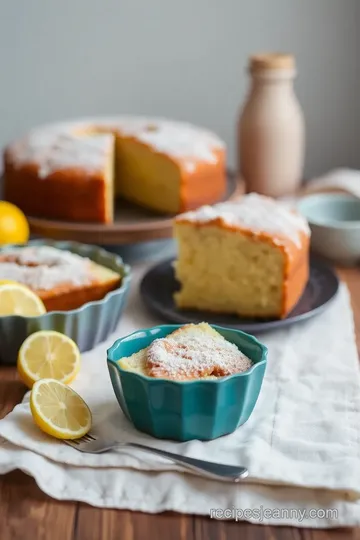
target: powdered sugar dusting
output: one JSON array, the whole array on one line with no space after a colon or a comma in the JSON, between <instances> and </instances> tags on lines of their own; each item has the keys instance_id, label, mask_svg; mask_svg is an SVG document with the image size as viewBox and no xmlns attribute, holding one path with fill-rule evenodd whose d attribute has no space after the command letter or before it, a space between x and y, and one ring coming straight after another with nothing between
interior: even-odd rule
<instances>
[{"instance_id":1,"label":"powdered sugar dusting","mask_svg":"<svg viewBox=\"0 0 360 540\"><path fill-rule=\"evenodd\" d=\"M244 196L236 202L230 202L220 203L213 206L203 206L197 210L185 213L178 217L178 221L184 220L201 223L208 223L220 219L225 224L249 230L260 233L265 232L280 236L277 240L281 242L281 238L289 238L299 247L301 243L301 234L310 235L310 230L307 221L299 214L291 210L286 204L258 194L252 193Z\"/></svg>"},{"instance_id":2,"label":"powdered sugar dusting","mask_svg":"<svg viewBox=\"0 0 360 540\"><path fill-rule=\"evenodd\" d=\"M148 367L150 376L167 378L177 380L185 380L201 378L212 376L225 376L246 371L252 366L251 360L246 356L233 344L220 337L218 338L205 334L191 335L185 334L177 339L170 337L154 340L147 350Z\"/></svg>"},{"instance_id":3,"label":"powdered sugar dusting","mask_svg":"<svg viewBox=\"0 0 360 540\"><path fill-rule=\"evenodd\" d=\"M160 153L164 153L182 161L185 167L189 172L193 172L200 161L204 161L210 163L217 163L219 158L217 152L220 149L225 149L225 144L221 139L211 131L193 125L189 123L159 119L136 117L125 117L116 119L98 119L96 122L102 129L111 128L116 132L127 136L131 136L144 143Z\"/></svg>"},{"instance_id":4,"label":"powdered sugar dusting","mask_svg":"<svg viewBox=\"0 0 360 540\"><path fill-rule=\"evenodd\" d=\"M0 279L11 279L30 287L33 291L42 290L49 290L66 283L78 286L89 284L93 281L90 260L73 253L46 246L31 247L19 248L7 251L0 258Z\"/></svg>"},{"instance_id":5,"label":"powdered sugar dusting","mask_svg":"<svg viewBox=\"0 0 360 540\"><path fill-rule=\"evenodd\" d=\"M102 171L108 157L112 149L113 139L113 135L97 135L81 137L66 134L59 136L47 154L40 161L39 176L45 177L57 170L69 168L80 168L95 172L99 170Z\"/></svg>"},{"instance_id":6,"label":"powdered sugar dusting","mask_svg":"<svg viewBox=\"0 0 360 540\"><path fill-rule=\"evenodd\" d=\"M179 125L171 123L163 123L155 126L154 129L144 129L137 133L137 138L142 142L151 146L161 153L169 154L175 158L184 160L186 169L191 173L196 167L196 162L203 161L210 163L217 164L218 158L214 150L214 145L216 147L214 136L191 125L185 124Z\"/></svg>"},{"instance_id":7,"label":"powdered sugar dusting","mask_svg":"<svg viewBox=\"0 0 360 540\"><path fill-rule=\"evenodd\" d=\"M27 137L9 146L8 153L15 165L19 166L29 163L36 163L39 167L39 175L44 178L56 170L77 167L90 171L98 170L104 166L104 159L109 151L109 146L113 144L113 139L116 134L133 137L154 149L157 152L166 154L181 161L188 172L193 172L201 161L216 164L219 158L218 150L224 148L224 143L214 134L207 130L199 128L187 123L137 117L98 118L55 124L34 129Z\"/></svg>"},{"instance_id":8,"label":"powdered sugar dusting","mask_svg":"<svg viewBox=\"0 0 360 540\"><path fill-rule=\"evenodd\" d=\"M39 166L38 171L39 176L43 178L58 170L73 168L80 168L90 172L102 171L107 157L112 149L114 136L111 134L80 135L55 126L54 128L42 129L35 130L24 140L17 142L10 148L14 159L18 165L26 163L35 163Z\"/></svg>"}]
</instances>

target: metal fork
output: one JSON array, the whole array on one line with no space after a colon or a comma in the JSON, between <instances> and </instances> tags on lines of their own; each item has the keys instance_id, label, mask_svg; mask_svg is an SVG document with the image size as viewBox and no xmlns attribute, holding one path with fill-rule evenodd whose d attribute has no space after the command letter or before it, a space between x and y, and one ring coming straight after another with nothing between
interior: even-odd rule
<instances>
[{"instance_id":1,"label":"metal fork","mask_svg":"<svg viewBox=\"0 0 360 540\"><path fill-rule=\"evenodd\" d=\"M93 434L88 434L79 439L62 441L81 452L97 454L102 453L115 448L122 448L129 447L158 455L171 461L179 465L185 470L193 472L209 478L230 482L238 482L248 476L248 470L244 467L222 464L193 458L169 452L152 447L130 442L122 443L114 441L99 439Z\"/></svg>"}]
</instances>

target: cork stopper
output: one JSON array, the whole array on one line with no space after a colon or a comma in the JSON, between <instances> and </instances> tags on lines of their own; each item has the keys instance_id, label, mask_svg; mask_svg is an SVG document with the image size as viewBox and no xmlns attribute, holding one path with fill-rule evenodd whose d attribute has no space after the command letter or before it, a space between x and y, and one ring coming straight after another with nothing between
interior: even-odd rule
<instances>
[{"instance_id":1,"label":"cork stopper","mask_svg":"<svg viewBox=\"0 0 360 540\"><path fill-rule=\"evenodd\" d=\"M295 59L293 55L284 53L265 53L261 54L252 55L249 60L249 68L250 72L253 72L267 70L295 70Z\"/></svg>"}]
</instances>

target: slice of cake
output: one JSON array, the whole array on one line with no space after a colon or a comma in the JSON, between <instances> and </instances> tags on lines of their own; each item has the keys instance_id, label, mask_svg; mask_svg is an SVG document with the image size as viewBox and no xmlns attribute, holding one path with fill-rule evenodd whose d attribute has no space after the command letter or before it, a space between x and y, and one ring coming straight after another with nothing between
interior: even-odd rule
<instances>
[{"instance_id":1,"label":"slice of cake","mask_svg":"<svg viewBox=\"0 0 360 540\"><path fill-rule=\"evenodd\" d=\"M189 124L165 121L153 121L120 127L116 140L116 163L115 188L118 195L141 206L163 213L172 214L199 207L206 200L210 204L219 200L225 193L225 151L219 139L211 133Z\"/></svg>"},{"instance_id":2,"label":"slice of cake","mask_svg":"<svg viewBox=\"0 0 360 540\"><path fill-rule=\"evenodd\" d=\"M88 259L68 251L58 249L48 246L32 246L21 248L15 248L0 254L0 280L12 280L20 283L30 288L40 297L48 311L62 311L75 309L88 302L102 299L106 294L120 285L121 281L121 275Z\"/></svg>"},{"instance_id":3,"label":"slice of cake","mask_svg":"<svg viewBox=\"0 0 360 540\"><path fill-rule=\"evenodd\" d=\"M215 378L222 377L245 371L251 368L252 364L251 360L238 349L236 345L228 341L207 323L188 324L173 332L166 337L154 340L147 348L143 349L129 357L120 359L119 362L122 368L155 378L163 378L181 381L205 378Z\"/></svg>"},{"instance_id":4,"label":"slice of cake","mask_svg":"<svg viewBox=\"0 0 360 540\"><path fill-rule=\"evenodd\" d=\"M236 314L242 317L269 318L283 318L290 312L302 294L308 279L309 271L309 246L310 230L305 219L282 203L266 197L255 194L249 194L235 202L203 207L195 211L182 214L176 219L174 231L178 246L178 259L176 263L176 277L181 287L179 292L175 293L175 302L179 308L188 308L223 313Z\"/></svg>"},{"instance_id":5,"label":"slice of cake","mask_svg":"<svg viewBox=\"0 0 360 540\"><path fill-rule=\"evenodd\" d=\"M90 134L59 129L55 125L53 129L36 130L26 138L15 142L6 149L4 161L4 198L23 210L27 215L72 221L90 221L111 222L113 218L113 204L114 190L113 186L114 136L110 134Z\"/></svg>"}]
</instances>

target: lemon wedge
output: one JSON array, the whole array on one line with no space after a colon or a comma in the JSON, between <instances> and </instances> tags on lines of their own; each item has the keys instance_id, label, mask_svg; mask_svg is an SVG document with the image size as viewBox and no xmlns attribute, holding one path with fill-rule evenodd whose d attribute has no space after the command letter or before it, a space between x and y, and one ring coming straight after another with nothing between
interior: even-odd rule
<instances>
[{"instance_id":1,"label":"lemon wedge","mask_svg":"<svg viewBox=\"0 0 360 540\"><path fill-rule=\"evenodd\" d=\"M24 285L17 283L3 283L0 286L0 316L14 315L29 316L38 316L45 313L46 309L41 299L32 291Z\"/></svg>"},{"instance_id":2,"label":"lemon wedge","mask_svg":"<svg viewBox=\"0 0 360 540\"><path fill-rule=\"evenodd\" d=\"M73 390L68 386L61 382L53 379L43 379L36 382L32 389L30 397L30 407L34 421L41 430L49 435L59 439L76 439L82 437L90 430L92 421L91 413L89 408L83 399Z\"/></svg>"},{"instance_id":3,"label":"lemon wedge","mask_svg":"<svg viewBox=\"0 0 360 540\"><path fill-rule=\"evenodd\" d=\"M75 342L65 335L55 331L46 330L35 332L26 338L19 350L17 366L20 377L30 389L36 381L46 378L52 378L66 384L70 383L75 378L79 371L81 363L80 352Z\"/></svg>"}]
</instances>

